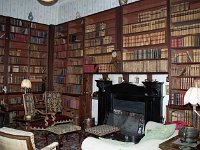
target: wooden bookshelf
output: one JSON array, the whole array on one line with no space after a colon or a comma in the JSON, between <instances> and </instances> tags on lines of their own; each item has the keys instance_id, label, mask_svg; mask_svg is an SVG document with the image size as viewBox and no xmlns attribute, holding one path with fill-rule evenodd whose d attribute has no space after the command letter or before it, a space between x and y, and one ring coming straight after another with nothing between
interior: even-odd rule
<instances>
[{"instance_id":1,"label":"wooden bookshelf","mask_svg":"<svg viewBox=\"0 0 200 150\"><path fill-rule=\"evenodd\" d=\"M66 84L67 66L67 60L68 54L67 56L68 50L67 52L68 48L68 24L66 23L62 24L61 24L55 27L54 42L54 50L53 67L53 89L57 91L64 92L65 94L66 90Z\"/></svg>"},{"instance_id":2,"label":"wooden bookshelf","mask_svg":"<svg viewBox=\"0 0 200 150\"><path fill-rule=\"evenodd\" d=\"M154 0L153 3L149 1L144 1L133 3L134 4L124 6L122 14L123 14L123 45L122 59L123 63L123 72L146 73L168 73L168 58L167 35L167 1L160 2L159 0Z\"/></svg>"},{"instance_id":3,"label":"wooden bookshelf","mask_svg":"<svg viewBox=\"0 0 200 150\"><path fill-rule=\"evenodd\" d=\"M5 42L6 26L6 18L2 16L0 16L0 86L3 87L4 85L4 67L5 51ZM1 94L3 91L0 91Z\"/></svg>"},{"instance_id":4,"label":"wooden bookshelf","mask_svg":"<svg viewBox=\"0 0 200 150\"><path fill-rule=\"evenodd\" d=\"M117 45L116 47L117 39L117 33L116 35L117 30L119 30L117 27L117 9L112 9L107 11L106 11L92 15L85 17L85 29L84 52L85 62L84 69L84 73L107 73L120 72L119 68L116 68L113 61L112 52L117 50Z\"/></svg>"},{"instance_id":5,"label":"wooden bookshelf","mask_svg":"<svg viewBox=\"0 0 200 150\"><path fill-rule=\"evenodd\" d=\"M200 73L199 69L200 65L200 58L199 60L200 50L199 48L200 44L200 35L199 37L200 29L200 8L199 10L200 2L198 1L192 1L174 0L170 0L170 23L171 21L170 28L171 32L170 41L170 49L171 55L170 64L170 99L168 108L169 110L167 113L169 121L170 121L172 113L171 110L180 113L182 117L176 119L180 120L185 121L189 124L191 123L192 115L187 115L188 113L192 113L192 110L182 109L184 104L184 97L185 93L189 88L194 86L196 83L199 88L200 84ZM175 104L176 108L173 108ZM199 128L199 122L198 125Z\"/></svg>"},{"instance_id":6,"label":"wooden bookshelf","mask_svg":"<svg viewBox=\"0 0 200 150\"><path fill-rule=\"evenodd\" d=\"M67 54L68 56L67 61L67 65L66 84L66 88L64 93L75 94L83 94L83 67L84 61L83 54L84 44L83 46L84 34L84 19L81 18L70 22L68 24L68 50Z\"/></svg>"}]
</instances>

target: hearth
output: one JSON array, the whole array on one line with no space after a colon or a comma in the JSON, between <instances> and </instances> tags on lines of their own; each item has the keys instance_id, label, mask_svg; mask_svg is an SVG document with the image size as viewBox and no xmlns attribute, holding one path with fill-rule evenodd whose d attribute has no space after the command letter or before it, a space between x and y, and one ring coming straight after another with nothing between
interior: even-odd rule
<instances>
[{"instance_id":1,"label":"hearth","mask_svg":"<svg viewBox=\"0 0 200 150\"><path fill-rule=\"evenodd\" d=\"M116 110L123 112L126 112L130 114L138 114L142 116L143 116L143 120L144 124L145 125L147 121L151 121L162 122L162 98L163 100L162 91L162 87L163 83L159 82L143 82L145 86L139 86L132 84L128 83L124 83L112 85L112 82L110 81L96 80L98 88L99 88L98 95L98 125L103 124L107 121L107 117L109 113L113 113Z\"/></svg>"}]
</instances>

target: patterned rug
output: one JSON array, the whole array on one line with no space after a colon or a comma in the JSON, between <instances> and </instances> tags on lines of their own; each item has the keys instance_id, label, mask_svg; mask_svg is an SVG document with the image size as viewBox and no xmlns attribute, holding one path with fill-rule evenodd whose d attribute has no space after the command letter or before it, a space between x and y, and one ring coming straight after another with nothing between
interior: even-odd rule
<instances>
[{"instance_id":1,"label":"patterned rug","mask_svg":"<svg viewBox=\"0 0 200 150\"><path fill-rule=\"evenodd\" d=\"M64 136L63 137L63 146L59 148L61 149L59 150L81 150L81 144L79 142L78 134L76 133L70 133L72 134L68 134ZM46 136L45 131L34 131L35 142L36 148L40 149L46 146L47 145L46 141L46 137L44 136ZM52 133L48 134L48 144L49 144L53 142L57 141L56 136L55 134L50 134Z\"/></svg>"}]
</instances>

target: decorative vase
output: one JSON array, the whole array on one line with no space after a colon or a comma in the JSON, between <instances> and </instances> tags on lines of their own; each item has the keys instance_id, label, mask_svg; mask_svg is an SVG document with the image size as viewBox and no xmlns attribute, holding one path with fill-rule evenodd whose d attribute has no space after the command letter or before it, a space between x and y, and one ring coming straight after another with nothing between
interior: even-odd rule
<instances>
[{"instance_id":1,"label":"decorative vase","mask_svg":"<svg viewBox=\"0 0 200 150\"><path fill-rule=\"evenodd\" d=\"M127 4L128 0L119 0L119 5L121 6Z\"/></svg>"}]
</instances>

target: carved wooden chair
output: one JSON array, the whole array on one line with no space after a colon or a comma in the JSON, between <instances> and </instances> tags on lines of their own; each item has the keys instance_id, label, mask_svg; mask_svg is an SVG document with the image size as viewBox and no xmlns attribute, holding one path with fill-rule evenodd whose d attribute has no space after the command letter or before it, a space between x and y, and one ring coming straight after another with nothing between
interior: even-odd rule
<instances>
[{"instance_id":1,"label":"carved wooden chair","mask_svg":"<svg viewBox=\"0 0 200 150\"><path fill-rule=\"evenodd\" d=\"M52 91L46 91L45 93L44 91L43 97L45 104L46 109L46 113L55 113L55 124L64 123L72 122L73 120L72 118L63 114L62 115L63 107L62 94L60 92Z\"/></svg>"},{"instance_id":2,"label":"carved wooden chair","mask_svg":"<svg viewBox=\"0 0 200 150\"><path fill-rule=\"evenodd\" d=\"M17 149L22 150L36 150L34 139L34 134L31 132L24 131L10 128L6 127L2 127L1 129L0 127L0 150L13 150ZM41 149L42 150L56 150L56 149L58 146L58 142L54 142L49 145Z\"/></svg>"},{"instance_id":3,"label":"carved wooden chair","mask_svg":"<svg viewBox=\"0 0 200 150\"><path fill-rule=\"evenodd\" d=\"M36 121L32 121L32 122L30 121L30 129L35 130L43 130L50 126L53 126L55 123L55 113L45 113L41 111L36 109L35 106L35 102L34 97L32 93L25 93L27 94L23 94L23 101L25 113L25 119L30 119L30 120L34 118L38 117L42 117L45 119L41 120L41 119L39 120L35 119Z\"/></svg>"}]
</instances>

